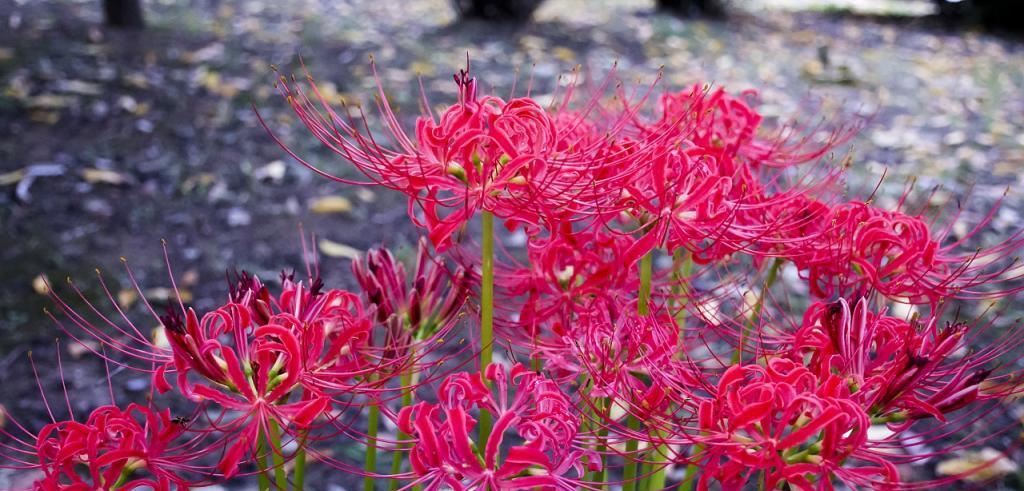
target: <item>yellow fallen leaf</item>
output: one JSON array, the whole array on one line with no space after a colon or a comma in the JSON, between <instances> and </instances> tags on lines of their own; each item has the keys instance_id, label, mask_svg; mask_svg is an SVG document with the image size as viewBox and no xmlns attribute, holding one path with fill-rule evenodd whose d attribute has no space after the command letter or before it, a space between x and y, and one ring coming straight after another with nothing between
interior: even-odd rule
<instances>
[{"instance_id":1,"label":"yellow fallen leaf","mask_svg":"<svg viewBox=\"0 0 1024 491\"><path fill-rule=\"evenodd\" d=\"M152 301L162 303L177 302L180 295L180 301L184 303L188 303L192 301L192 296L191 292L185 289L181 288L178 289L178 293L177 297L174 290L170 288L162 288L154 288L150 289L145 292L146 297Z\"/></svg>"},{"instance_id":2,"label":"yellow fallen leaf","mask_svg":"<svg viewBox=\"0 0 1024 491\"><path fill-rule=\"evenodd\" d=\"M27 98L25 102L28 107L39 109L60 109L69 106L75 101L75 97L49 94L45 94Z\"/></svg>"},{"instance_id":3,"label":"yellow fallen leaf","mask_svg":"<svg viewBox=\"0 0 1024 491\"><path fill-rule=\"evenodd\" d=\"M350 200L342 196L326 196L311 200L309 204L309 208L312 212L320 214L341 213L351 211L353 207Z\"/></svg>"},{"instance_id":4,"label":"yellow fallen leaf","mask_svg":"<svg viewBox=\"0 0 1024 491\"><path fill-rule=\"evenodd\" d=\"M39 274L33 279L32 284L33 290L38 294L43 295L47 295L50 291L48 284L48 280L45 274Z\"/></svg>"},{"instance_id":5,"label":"yellow fallen leaf","mask_svg":"<svg viewBox=\"0 0 1024 491\"><path fill-rule=\"evenodd\" d=\"M129 177L121 173L115 171L102 169L90 168L82 169L81 175L88 183L102 183L114 185L119 185L124 184L130 181Z\"/></svg>"},{"instance_id":6,"label":"yellow fallen leaf","mask_svg":"<svg viewBox=\"0 0 1024 491\"><path fill-rule=\"evenodd\" d=\"M53 111L42 111L38 110L29 112L29 120L36 123L43 123L49 125L53 125L60 121L61 116L59 112Z\"/></svg>"},{"instance_id":7,"label":"yellow fallen leaf","mask_svg":"<svg viewBox=\"0 0 1024 491\"><path fill-rule=\"evenodd\" d=\"M100 344L94 340L77 340L72 342L68 345L67 350L73 359L78 360L84 356L99 352L100 350Z\"/></svg>"},{"instance_id":8,"label":"yellow fallen leaf","mask_svg":"<svg viewBox=\"0 0 1024 491\"><path fill-rule=\"evenodd\" d=\"M183 273L178 281L179 286L183 286L188 287L194 286L198 283L199 279L199 272L195 269L189 269Z\"/></svg>"},{"instance_id":9,"label":"yellow fallen leaf","mask_svg":"<svg viewBox=\"0 0 1024 491\"><path fill-rule=\"evenodd\" d=\"M420 60L412 62L409 66L409 71L417 75L428 77L434 76L436 73L436 68L434 64Z\"/></svg>"},{"instance_id":10,"label":"yellow fallen leaf","mask_svg":"<svg viewBox=\"0 0 1024 491\"><path fill-rule=\"evenodd\" d=\"M4 186L16 184L22 180L26 175L27 169L23 168L17 170L0 174L0 186Z\"/></svg>"},{"instance_id":11,"label":"yellow fallen leaf","mask_svg":"<svg viewBox=\"0 0 1024 491\"><path fill-rule=\"evenodd\" d=\"M575 59L576 55L574 51L566 47L561 46L557 46L552 49L552 52L556 59L568 63L572 63Z\"/></svg>"},{"instance_id":12,"label":"yellow fallen leaf","mask_svg":"<svg viewBox=\"0 0 1024 491\"><path fill-rule=\"evenodd\" d=\"M365 203L371 203L375 201L376 197L375 193L371 190L364 187L357 187L355 191L356 197L361 201Z\"/></svg>"},{"instance_id":13,"label":"yellow fallen leaf","mask_svg":"<svg viewBox=\"0 0 1024 491\"><path fill-rule=\"evenodd\" d=\"M362 252L350 246L325 239L321 239L318 243L318 248L320 252L329 257L345 258L354 260L359 258Z\"/></svg>"},{"instance_id":14,"label":"yellow fallen leaf","mask_svg":"<svg viewBox=\"0 0 1024 491\"><path fill-rule=\"evenodd\" d=\"M136 302L138 298L138 294L137 290L133 289L122 289L117 294L117 302L119 306L123 309L129 309Z\"/></svg>"},{"instance_id":15,"label":"yellow fallen leaf","mask_svg":"<svg viewBox=\"0 0 1024 491\"><path fill-rule=\"evenodd\" d=\"M978 451L964 451L960 456L940 462L936 468L937 474L945 476L953 476L968 473L963 479L972 482L980 482L1012 473L1017 472L1018 465L1001 452L991 447L986 447Z\"/></svg>"},{"instance_id":16,"label":"yellow fallen leaf","mask_svg":"<svg viewBox=\"0 0 1024 491\"><path fill-rule=\"evenodd\" d=\"M200 187L206 187L211 185L216 182L216 175L212 173L201 173L189 177L181 184L181 192L187 194Z\"/></svg>"},{"instance_id":17,"label":"yellow fallen leaf","mask_svg":"<svg viewBox=\"0 0 1024 491\"><path fill-rule=\"evenodd\" d=\"M166 349L170 349L170 345L163 326L158 326L152 329L151 335L151 339L154 346L159 348Z\"/></svg>"}]
</instances>

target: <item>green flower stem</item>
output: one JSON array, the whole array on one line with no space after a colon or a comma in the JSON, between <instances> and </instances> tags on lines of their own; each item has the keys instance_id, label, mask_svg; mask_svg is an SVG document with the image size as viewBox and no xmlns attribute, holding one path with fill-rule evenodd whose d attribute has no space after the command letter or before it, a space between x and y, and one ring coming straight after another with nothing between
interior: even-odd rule
<instances>
[{"instance_id":1,"label":"green flower stem","mask_svg":"<svg viewBox=\"0 0 1024 491\"><path fill-rule=\"evenodd\" d=\"M281 446L280 428L275 420L271 419L268 423L268 433L267 438L270 456L274 468L275 482L278 491L286 491L288 488L287 475L284 466L284 458Z\"/></svg>"},{"instance_id":2,"label":"green flower stem","mask_svg":"<svg viewBox=\"0 0 1024 491\"><path fill-rule=\"evenodd\" d=\"M304 487L304 478L306 462L306 452L304 442L300 442L299 447L295 455L294 480L293 490L298 491L303 491Z\"/></svg>"},{"instance_id":3,"label":"green flower stem","mask_svg":"<svg viewBox=\"0 0 1024 491\"><path fill-rule=\"evenodd\" d=\"M122 470L117 480L114 484L110 489L116 489L123 485L129 478L133 471L130 466L125 466Z\"/></svg>"},{"instance_id":4,"label":"green flower stem","mask_svg":"<svg viewBox=\"0 0 1024 491\"><path fill-rule=\"evenodd\" d=\"M651 285L652 279L652 260L653 252L649 252L641 258L640 267L640 286L637 309L639 315L648 315L650 308Z\"/></svg>"},{"instance_id":5,"label":"green flower stem","mask_svg":"<svg viewBox=\"0 0 1024 491\"><path fill-rule=\"evenodd\" d=\"M600 421L605 421L609 418L610 403L610 399L600 398L597 402L600 415L598 434L599 440L597 450L601 460L601 470L598 477L598 482L605 483L608 479L608 466L605 457L607 450L607 442L608 430L607 426L600 423ZM608 486L602 486L602 489L608 489Z\"/></svg>"},{"instance_id":6,"label":"green flower stem","mask_svg":"<svg viewBox=\"0 0 1024 491\"><path fill-rule=\"evenodd\" d=\"M266 456L263 455L267 448L265 436L261 428L256 437L257 445L255 456L255 460L258 470L257 478L259 491L270 491L270 485L269 478L267 474Z\"/></svg>"},{"instance_id":7,"label":"green flower stem","mask_svg":"<svg viewBox=\"0 0 1024 491\"><path fill-rule=\"evenodd\" d=\"M696 480L696 474L699 467L695 461L688 464L687 466L685 475L678 488L678 491L691 491ZM693 456L700 454L703 450L702 445L698 444L694 446Z\"/></svg>"},{"instance_id":8,"label":"green flower stem","mask_svg":"<svg viewBox=\"0 0 1024 491\"><path fill-rule=\"evenodd\" d=\"M491 363L493 355L493 303L494 257L493 214L487 211L482 211L482 244L481 259L482 267L481 290L481 339L480 370L483 371ZM489 412L482 410L479 415L479 445L484 445L488 438L492 427L492 417Z\"/></svg>"},{"instance_id":9,"label":"green flower stem","mask_svg":"<svg viewBox=\"0 0 1024 491\"><path fill-rule=\"evenodd\" d=\"M365 476L363 482L363 491L373 491L375 478L372 474L376 474L376 467L377 448L378 442L377 438L379 427L380 406L376 403L369 407L368 420L367 440L364 470L370 475Z\"/></svg>"},{"instance_id":10,"label":"green flower stem","mask_svg":"<svg viewBox=\"0 0 1024 491\"><path fill-rule=\"evenodd\" d=\"M685 358L687 354L685 342L685 324L687 316L687 301L686 296L689 290L689 285L683 282L688 281L691 274L693 265L692 256L683 248L678 248L673 252L674 286L674 294L673 298L677 299L679 305L673 305L676 309L675 319L679 330L679 347L676 354Z\"/></svg>"},{"instance_id":11,"label":"green flower stem","mask_svg":"<svg viewBox=\"0 0 1024 491\"><path fill-rule=\"evenodd\" d=\"M763 287L755 304L748 323L742 329L739 344L732 358L732 364L736 364L742 361L742 354L746 341L749 336L751 331L759 320L763 309L764 302L769 290L777 279L778 273L783 263L783 258L776 258L773 262L769 270Z\"/></svg>"},{"instance_id":12,"label":"green flower stem","mask_svg":"<svg viewBox=\"0 0 1024 491\"><path fill-rule=\"evenodd\" d=\"M586 481L597 484L604 483L607 479L607 468L604 456L606 449L607 428L605 428L599 423L599 418L605 417L605 400L602 398L596 398L584 410L584 423L586 430L598 438L594 446L594 450L601 462L601 471L587 471L585 478ZM584 384L579 385L582 389L589 386L590 382L589 380Z\"/></svg>"},{"instance_id":13,"label":"green flower stem","mask_svg":"<svg viewBox=\"0 0 1024 491\"><path fill-rule=\"evenodd\" d=\"M414 381L416 367L414 365L402 374L400 379L402 386L406 388L401 397L401 407L407 407L412 404L413 392L411 387ZM404 449L408 448L408 444L403 444L398 445L392 456L391 474L396 475L400 473L405 454ZM399 480L392 478L389 484L389 491L397 491L399 484ZM397 436L397 440L401 441L409 437L399 429ZM413 351L411 359L415 360L415 351Z\"/></svg>"},{"instance_id":14,"label":"green flower stem","mask_svg":"<svg viewBox=\"0 0 1024 491\"><path fill-rule=\"evenodd\" d=\"M635 438L629 438L626 443L625 458L626 459L623 470L623 482L622 487L623 491L634 491L638 488L636 483L638 463L635 459L635 454L638 448L638 440ZM627 419L627 427L631 430L640 430L640 422L634 415L629 415Z\"/></svg>"},{"instance_id":15,"label":"green flower stem","mask_svg":"<svg viewBox=\"0 0 1024 491\"><path fill-rule=\"evenodd\" d=\"M648 475L646 479L646 491L652 491L664 489L666 485L667 473L670 462L668 456L671 450L667 445L656 445L650 451L650 464L646 464L647 471L644 473ZM659 436L663 433L659 430Z\"/></svg>"},{"instance_id":16,"label":"green flower stem","mask_svg":"<svg viewBox=\"0 0 1024 491\"><path fill-rule=\"evenodd\" d=\"M648 315L650 308L650 303L653 262L653 252L649 252L642 257L639 265L640 281L640 288L638 293L637 314L642 315ZM638 441L634 438L629 438L626 443L626 460L624 464L623 491L632 491L640 489L640 485L637 481L638 463L631 455L635 454L638 448ZM640 421L632 414L627 417L627 427L632 430L640 430Z\"/></svg>"}]
</instances>

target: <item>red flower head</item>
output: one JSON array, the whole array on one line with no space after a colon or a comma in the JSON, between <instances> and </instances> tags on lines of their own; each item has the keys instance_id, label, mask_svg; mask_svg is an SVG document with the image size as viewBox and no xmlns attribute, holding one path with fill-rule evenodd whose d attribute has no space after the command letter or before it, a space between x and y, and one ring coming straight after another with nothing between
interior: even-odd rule
<instances>
[{"instance_id":1,"label":"red flower head","mask_svg":"<svg viewBox=\"0 0 1024 491\"><path fill-rule=\"evenodd\" d=\"M492 364L486 368L485 375L462 373L453 374L444 381L438 391L439 404L422 403L404 408L399 415L399 426L402 431L413 436L416 441L410 455L413 471L430 491L447 487L457 490L506 490L521 489L572 490L587 468L601 468L596 457L576 448L575 443L579 421L571 401L553 383L519 365L513 366L510 373L501 365ZM487 441L474 444L469 437L476 422L470 414L471 409L485 409L495 417L495 423ZM507 433L514 430L523 443L511 445L502 457ZM494 393L488 388L487 383L493 384Z\"/></svg>"},{"instance_id":2,"label":"red flower head","mask_svg":"<svg viewBox=\"0 0 1024 491\"><path fill-rule=\"evenodd\" d=\"M386 249L372 250L367 253L365 260L358 259L352 262L352 270L369 302L376 307L376 322L387 323L393 316L405 335L423 339L443 330L454 322L466 300L470 285L469 275L462 267L453 272L448 271L442 260L430 257L425 239L421 239L418 245L414 275L408 279L404 266Z\"/></svg>"},{"instance_id":3,"label":"red flower head","mask_svg":"<svg viewBox=\"0 0 1024 491\"><path fill-rule=\"evenodd\" d=\"M980 388L991 372L983 366L998 355L999 351L986 350L953 360L952 354L966 348L965 335L967 331L965 324L950 324L940 329L937 319L907 320L869 312L865 300L860 300L852 311L844 299L832 304L817 304L810 309L801 328L794 337L794 347L797 353L812 354L811 366L818 374L837 373L855 390L852 396L872 417L894 422L910 421L931 416L945 422L948 414L976 401L1000 397L999 392L983 393Z\"/></svg>"},{"instance_id":4,"label":"red flower head","mask_svg":"<svg viewBox=\"0 0 1024 491\"><path fill-rule=\"evenodd\" d=\"M186 311L184 319L172 313L163 319L173 359L154 373L155 386L163 392L172 388L164 380L165 371L177 371L178 387L184 395L195 401L211 400L225 410L239 412L221 430L238 432L236 443L225 454L220 466L225 475L233 474L246 451L255 448L260 434L267 434L271 421L284 428L308 428L330 405L330 392L351 390L377 368L368 346L372 324L356 295L340 290L325 290L320 279L313 279L309 287L282 273L282 293L275 299L257 278L242 273L232 288L226 305L199 318L191 308ZM189 373L198 374L198 380L191 380Z\"/></svg>"},{"instance_id":5,"label":"red flower head","mask_svg":"<svg viewBox=\"0 0 1024 491\"><path fill-rule=\"evenodd\" d=\"M635 241L626 235L609 231L598 226L575 231L569 223L565 223L547 237L532 236L527 244L529 261L525 264L499 265L496 281L508 299L501 305L516 305L518 317L509 328L509 339L526 341L555 324L567 325L578 312L591 310L592 302L631 297L638 287L638 276L635 268L623 267L623 256ZM524 339L522 331L529 335Z\"/></svg>"},{"instance_id":6,"label":"red flower head","mask_svg":"<svg viewBox=\"0 0 1024 491\"><path fill-rule=\"evenodd\" d=\"M1019 250L1019 233L999 246L965 254L955 251L963 242L976 233L977 229L961 239L946 245L941 244L951 231L947 228L936 233L924 217L874 208L863 202L851 202L824 209L820 204L805 208L817 217L808 221L811 227L798 230L808 235L792 238L791 242L782 245L782 256L792 260L807 275L812 293L820 297L843 296L863 296L875 290L888 297L918 304L936 305L946 299L957 298L972 299L997 297L1017 290L1000 290L994 286L1005 280L1004 274L1017 260L1005 264L1008 256Z\"/></svg>"},{"instance_id":7,"label":"red flower head","mask_svg":"<svg viewBox=\"0 0 1024 491\"><path fill-rule=\"evenodd\" d=\"M49 491L126 490L144 488L166 491L175 488L186 489L194 484L182 477L182 472L190 467L189 461L196 457L181 440L186 428L171 419L169 411L158 411L132 403L125 411L114 406L101 407L92 412L86 422L63 421L45 425L36 438L36 454L44 477L35 483L34 490Z\"/></svg>"},{"instance_id":8,"label":"red flower head","mask_svg":"<svg viewBox=\"0 0 1024 491\"><path fill-rule=\"evenodd\" d=\"M782 481L799 490L832 489L828 481L832 475L855 482L873 474L884 476L894 483L899 481L895 468L882 459L873 458L879 467L842 467L848 460L870 458L871 454L867 452L869 417L859 405L851 399L848 387L838 377L820 376L791 361L777 358L769 361L767 366L734 365L723 374L713 396L700 404L699 417L701 437L696 437L705 447L702 459L700 489L708 489L711 481L718 481L724 490L740 490L752 478L763 472L767 489L776 489Z\"/></svg>"}]
</instances>

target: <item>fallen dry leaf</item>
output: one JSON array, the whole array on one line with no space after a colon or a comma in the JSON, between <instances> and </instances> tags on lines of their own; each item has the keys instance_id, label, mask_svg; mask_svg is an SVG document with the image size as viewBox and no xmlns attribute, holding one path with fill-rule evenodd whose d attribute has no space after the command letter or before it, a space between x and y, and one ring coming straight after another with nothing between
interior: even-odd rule
<instances>
[{"instance_id":1,"label":"fallen dry leaf","mask_svg":"<svg viewBox=\"0 0 1024 491\"><path fill-rule=\"evenodd\" d=\"M199 272L195 269L189 269L182 274L180 279L178 283L181 286L189 287L193 286L197 284L199 280Z\"/></svg>"},{"instance_id":2,"label":"fallen dry leaf","mask_svg":"<svg viewBox=\"0 0 1024 491\"><path fill-rule=\"evenodd\" d=\"M258 180L264 181L279 182L284 178L287 168L285 163L281 160L275 160L267 164L258 168L253 172L253 176Z\"/></svg>"},{"instance_id":3,"label":"fallen dry leaf","mask_svg":"<svg viewBox=\"0 0 1024 491\"><path fill-rule=\"evenodd\" d=\"M99 352L100 346L98 342L94 340L78 340L68 343L67 350L73 359L78 360L84 357L84 356Z\"/></svg>"},{"instance_id":4,"label":"fallen dry leaf","mask_svg":"<svg viewBox=\"0 0 1024 491\"><path fill-rule=\"evenodd\" d=\"M123 309L129 309L136 302L138 298L138 294L137 290L133 289L121 289L117 294L117 302L119 306Z\"/></svg>"},{"instance_id":5,"label":"fallen dry leaf","mask_svg":"<svg viewBox=\"0 0 1024 491\"><path fill-rule=\"evenodd\" d=\"M318 243L318 248L320 252L329 257L345 258L354 260L359 258L361 254L359 250L347 245L325 239L320 239Z\"/></svg>"},{"instance_id":6,"label":"fallen dry leaf","mask_svg":"<svg viewBox=\"0 0 1024 491\"><path fill-rule=\"evenodd\" d=\"M358 187L355 191L356 197L361 201L365 203L371 203L376 201L376 194L372 190L362 187Z\"/></svg>"},{"instance_id":7,"label":"fallen dry leaf","mask_svg":"<svg viewBox=\"0 0 1024 491\"><path fill-rule=\"evenodd\" d=\"M964 479L971 482L979 482L1006 475L1018 471L1018 465L1001 452L991 447L986 447L978 451L964 451L960 456L942 461L936 468L938 475L953 476L969 473Z\"/></svg>"},{"instance_id":8,"label":"fallen dry leaf","mask_svg":"<svg viewBox=\"0 0 1024 491\"><path fill-rule=\"evenodd\" d=\"M120 185L128 183L132 180L130 177L124 174L111 170L91 168L82 169L81 175L88 183L101 183L115 185Z\"/></svg>"},{"instance_id":9,"label":"fallen dry leaf","mask_svg":"<svg viewBox=\"0 0 1024 491\"><path fill-rule=\"evenodd\" d=\"M151 332L151 340L154 346L164 349L170 349L170 345L166 333L164 326L158 326L153 328Z\"/></svg>"},{"instance_id":10,"label":"fallen dry leaf","mask_svg":"<svg viewBox=\"0 0 1024 491\"><path fill-rule=\"evenodd\" d=\"M4 186L16 184L22 180L27 174L26 168L22 168L17 170L0 174L0 186Z\"/></svg>"},{"instance_id":11,"label":"fallen dry leaf","mask_svg":"<svg viewBox=\"0 0 1024 491\"><path fill-rule=\"evenodd\" d=\"M146 291L145 294L149 300L160 303L167 303L179 300L184 303L188 303L192 301L192 296L191 292L182 288L177 289L178 294L176 295L174 289L170 288L161 287L159 288L153 288Z\"/></svg>"},{"instance_id":12,"label":"fallen dry leaf","mask_svg":"<svg viewBox=\"0 0 1024 491\"><path fill-rule=\"evenodd\" d=\"M335 196L333 195L312 199L309 204L309 208L312 212L320 214L343 213L351 211L353 207L350 200L342 196Z\"/></svg>"}]
</instances>

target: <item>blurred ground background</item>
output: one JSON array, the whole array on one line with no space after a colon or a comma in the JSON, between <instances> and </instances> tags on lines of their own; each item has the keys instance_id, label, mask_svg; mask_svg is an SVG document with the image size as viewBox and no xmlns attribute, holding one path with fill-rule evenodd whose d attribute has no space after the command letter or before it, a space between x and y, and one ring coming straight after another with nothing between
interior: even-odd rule
<instances>
[{"instance_id":1,"label":"blurred ground background","mask_svg":"<svg viewBox=\"0 0 1024 491\"><path fill-rule=\"evenodd\" d=\"M141 328L154 327L131 294L118 258L125 256L150 298L166 302L169 285L159 241L166 238L177 279L199 310L210 308L223 299L223 271L234 266L273 279L281 269L302 268L298 224L320 236L327 284L348 284L348 255L381 244L402 247L416 240L401 199L393 194L331 184L289 160L255 120L254 104L280 136L312 161L345 173L345 167L300 130L274 89L272 65L301 76L299 55L330 97L369 101L373 86L367 56L375 55L387 94L411 116L416 112L417 73L438 104L452 100L455 87L449 76L472 54L474 72L486 85L506 89L532 72L536 94L551 93L559 77L581 63L585 76L600 77L616 60L625 80L649 83L660 66L672 88L708 81L735 90L758 88L768 118L812 122L821 114L844 117L871 116L868 125L850 144L857 179L870 184L886 170L882 196L896 197L907 176L917 176L922 190L945 185L937 200L968 196L974 207L987 207L1009 187L1008 204L993 222L996 235L1019 228L1022 199L1017 180L1024 163L1024 47L1017 39L938 22L931 1L869 1L757 0L734 6L725 20L690 20L655 12L651 3L625 0L549 0L523 25L496 25L458 20L446 0L162 0L145 2L147 28L138 32L104 28L99 0L0 0L0 380L0 402L30 425L45 422L26 354L33 349L39 366L52 367L56 326L44 315L43 274L62 289L70 275L90 299L101 299L94 269L101 269L119 303L139 315ZM63 342L65 373L76 410L84 412L106 401L103 365ZM118 397L137 398L145 392L145 378L119 374ZM351 488L351 477L326 475L321 489ZM42 385L55 388L58 375L46 369ZM1019 488L1013 475L1000 480L1000 487Z\"/></svg>"}]
</instances>

